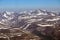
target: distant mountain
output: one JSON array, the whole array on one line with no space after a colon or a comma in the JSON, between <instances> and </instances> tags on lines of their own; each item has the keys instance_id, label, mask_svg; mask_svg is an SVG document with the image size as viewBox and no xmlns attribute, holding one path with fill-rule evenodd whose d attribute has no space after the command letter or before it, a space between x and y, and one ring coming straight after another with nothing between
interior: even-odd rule
<instances>
[{"instance_id":1,"label":"distant mountain","mask_svg":"<svg viewBox=\"0 0 60 40\"><path fill-rule=\"evenodd\" d=\"M15 25L15 26L18 25L19 22L19 25L20 25L22 20L24 20L24 22L23 23L26 23L27 22L27 19L29 19L32 18L31 20L32 20L31 22L33 22L33 20L37 20L37 21L41 19L44 19L45 20L46 17L51 16L49 18L53 16L60 16L60 13L50 12L46 10L36 9L35 10L25 10L25 11L20 11L20 12L9 12L9 11L4 11L4 12L0 13L0 23L2 23L2 24L10 25L11 26L11 25ZM33 18L36 18L36 19L33 19ZM30 20L28 20L29 22ZM39 18L39 19L38 18ZM38 19L38 20L37 19ZM49 19L48 19L49 20ZM53 19L52 20L53 20ZM25 21L26 21L26 22Z\"/></svg>"},{"instance_id":2,"label":"distant mountain","mask_svg":"<svg viewBox=\"0 0 60 40\"><path fill-rule=\"evenodd\" d=\"M9 28L19 28L18 31L20 29L29 31L30 32L31 32L36 35L40 37L43 36L41 37L46 38L46 40L49 39L47 38L53 36L51 35L56 36L52 34L55 32L55 30L59 38L58 32L59 34L60 32L60 13L58 12L54 12L52 11L50 12L46 10L36 9L34 10L28 10L17 12L13 12L5 11L1 13L0 14L0 29L4 28L2 29L6 28L4 29ZM23 32L24 32L24 31L23 30ZM44 38L44 40L45 40L45 39Z\"/></svg>"},{"instance_id":3,"label":"distant mountain","mask_svg":"<svg viewBox=\"0 0 60 40\"><path fill-rule=\"evenodd\" d=\"M50 12L46 10L36 9L37 10L32 10L26 11L26 10L19 13L22 15L38 15L36 16L41 15L46 15L55 16L60 14L60 13L58 14L54 12Z\"/></svg>"}]
</instances>

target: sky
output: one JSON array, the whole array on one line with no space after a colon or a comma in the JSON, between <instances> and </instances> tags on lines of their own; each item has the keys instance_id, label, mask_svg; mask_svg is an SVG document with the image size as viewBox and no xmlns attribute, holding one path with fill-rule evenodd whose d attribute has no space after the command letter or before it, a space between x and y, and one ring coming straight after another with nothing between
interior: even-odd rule
<instances>
[{"instance_id":1,"label":"sky","mask_svg":"<svg viewBox=\"0 0 60 40\"><path fill-rule=\"evenodd\" d=\"M0 0L0 8L19 8L17 9L22 8L60 8L60 0Z\"/></svg>"}]
</instances>

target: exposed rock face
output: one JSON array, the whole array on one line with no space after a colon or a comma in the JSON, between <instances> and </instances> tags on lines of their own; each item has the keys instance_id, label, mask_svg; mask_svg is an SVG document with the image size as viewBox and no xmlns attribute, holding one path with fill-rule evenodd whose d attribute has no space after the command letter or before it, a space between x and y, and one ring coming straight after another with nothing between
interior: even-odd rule
<instances>
[{"instance_id":1,"label":"exposed rock face","mask_svg":"<svg viewBox=\"0 0 60 40\"><path fill-rule=\"evenodd\" d=\"M27 32L24 30L19 29L21 28L13 28L11 29L0 29L0 36L0 40L40 40L42 39L37 36L27 31ZM4 32L1 32L2 31L4 30ZM8 33L8 31L9 31L9 32Z\"/></svg>"},{"instance_id":2,"label":"exposed rock face","mask_svg":"<svg viewBox=\"0 0 60 40\"><path fill-rule=\"evenodd\" d=\"M60 24L57 24L55 30L54 35L56 36L54 36L56 40L60 40Z\"/></svg>"}]
</instances>

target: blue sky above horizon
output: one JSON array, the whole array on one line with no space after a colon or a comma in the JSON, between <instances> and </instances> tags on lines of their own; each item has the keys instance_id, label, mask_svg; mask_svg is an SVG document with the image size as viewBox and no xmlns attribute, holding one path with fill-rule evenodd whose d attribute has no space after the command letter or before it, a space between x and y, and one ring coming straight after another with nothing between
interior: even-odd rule
<instances>
[{"instance_id":1,"label":"blue sky above horizon","mask_svg":"<svg viewBox=\"0 0 60 40\"><path fill-rule=\"evenodd\" d=\"M60 0L0 0L0 8L60 8Z\"/></svg>"}]
</instances>

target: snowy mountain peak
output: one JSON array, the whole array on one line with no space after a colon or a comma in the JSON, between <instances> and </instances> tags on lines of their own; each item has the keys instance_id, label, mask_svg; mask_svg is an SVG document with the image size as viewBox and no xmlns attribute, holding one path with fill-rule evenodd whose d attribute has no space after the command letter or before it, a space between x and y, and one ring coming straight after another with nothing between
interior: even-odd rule
<instances>
[{"instance_id":1,"label":"snowy mountain peak","mask_svg":"<svg viewBox=\"0 0 60 40\"><path fill-rule=\"evenodd\" d=\"M10 15L14 13L15 12L10 12L6 11L6 14Z\"/></svg>"}]
</instances>

